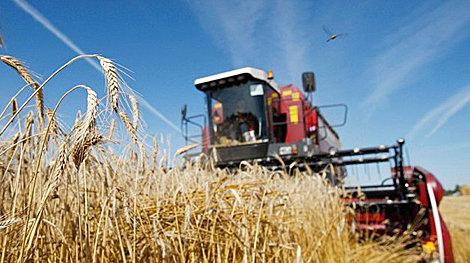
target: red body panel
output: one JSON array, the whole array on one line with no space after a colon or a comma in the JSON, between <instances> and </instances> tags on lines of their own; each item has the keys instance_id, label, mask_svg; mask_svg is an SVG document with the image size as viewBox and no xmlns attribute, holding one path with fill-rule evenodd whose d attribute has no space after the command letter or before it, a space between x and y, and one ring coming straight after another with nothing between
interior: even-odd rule
<instances>
[{"instance_id":1,"label":"red body panel","mask_svg":"<svg viewBox=\"0 0 470 263\"><path fill-rule=\"evenodd\" d=\"M299 88L291 85L281 86L280 89L281 93L280 102L280 114L286 114L287 118L287 133L285 141L286 143L293 142L298 142L307 137L306 134L304 119L303 102L305 99L303 92L301 92Z\"/></svg>"},{"instance_id":2,"label":"red body panel","mask_svg":"<svg viewBox=\"0 0 470 263\"><path fill-rule=\"evenodd\" d=\"M328 152L333 149L337 151L340 147L339 137L333 129L320 114L318 110L311 105L311 102L306 99L302 91L297 87L290 85L280 86L280 98L273 98L274 93L268 96L268 105L274 108L281 114L286 114L287 132L284 143L290 143L299 142L306 138L313 138L313 143L319 146L321 152ZM320 129L322 130L322 134L319 133Z\"/></svg>"},{"instance_id":3,"label":"red body panel","mask_svg":"<svg viewBox=\"0 0 470 263\"><path fill-rule=\"evenodd\" d=\"M450 234L439 210L437 212L439 219L440 223L441 231L444 249L444 254L445 262L449 263L453 263L454 261L451 238ZM433 174L424 169L420 167L414 167L419 173L424 174L425 179L425 183L430 185L433 191L436 200L437 206L442 199L444 195L444 190L440 182L436 178ZM430 211L429 215L431 224L431 239L437 239L437 231L435 222L436 218L434 216L432 212L432 208L430 204L426 205ZM421 199L425 198L429 200L430 197L428 191L423 191L425 192L421 192Z\"/></svg>"}]
</instances>

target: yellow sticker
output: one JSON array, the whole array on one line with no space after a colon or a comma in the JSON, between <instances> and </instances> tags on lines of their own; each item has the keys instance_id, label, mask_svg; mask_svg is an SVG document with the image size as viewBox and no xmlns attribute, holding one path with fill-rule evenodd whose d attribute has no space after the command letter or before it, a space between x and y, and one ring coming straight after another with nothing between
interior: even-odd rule
<instances>
[{"instance_id":1,"label":"yellow sticker","mask_svg":"<svg viewBox=\"0 0 470 263\"><path fill-rule=\"evenodd\" d=\"M428 254L430 254L434 252L436 250L435 245L433 242L430 241L426 242L426 243L422 245L423 251Z\"/></svg>"},{"instance_id":2,"label":"yellow sticker","mask_svg":"<svg viewBox=\"0 0 470 263\"><path fill-rule=\"evenodd\" d=\"M214 105L214 108L218 109L216 108L221 108L222 106L222 104L221 103L217 103Z\"/></svg>"},{"instance_id":3,"label":"yellow sticker","mask_svg":"<svg viewBox=\"0 0 470 263\"><path fill-rule=\"evenodd\" d=\"M296 92L292 94L292 101L299 101L300 95L298 92Z\"/></svg>"},{"instance_id":4,"label":"yellow sticker","mask_svg":"<svg viewBox=\"0 0 470 263\"><path fill-rule=\"evenodd\" d=\"M273 93L272 96L272 98L277 98L278 96L278 94L277 93Z\"/></svg>"},{"instance_id":5,"label":"yellow sticker","mask_svg":"<svg viewBox=\"0 0 470 263\"><path fill-rule=\"evenodd\" d=\"M296 106L289 106L290 120L290 122L295 124L298 123L298 107Z\"/></svg>"},{"instance_id":6,"label":"yellow sticker","mask_svg":"<svg viewBox=\"0 0 470 263\"><path fill-rule=\"evenodd\" d=\"M288 91L283 91L282 94L282 96L287 96L292 94L292 91L290 90L286 90Z\"/></svg>"},{"instance_id":7,"label":"yellow sticker","mask_svg":"<svg viewBox=\"0 0 470 263\"><path fill-rule=\"evenodd\" d=\"M272 101L272 98L268 98L268 105L271 105Z\"/></svg>"}]
</instances>

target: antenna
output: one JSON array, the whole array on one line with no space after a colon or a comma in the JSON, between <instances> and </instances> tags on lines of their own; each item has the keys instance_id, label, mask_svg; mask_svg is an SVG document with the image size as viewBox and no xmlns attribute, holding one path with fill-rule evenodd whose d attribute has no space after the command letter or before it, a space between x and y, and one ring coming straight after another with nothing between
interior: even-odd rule
<instances>
[{"instance_id":1,"label":"antenna","mask_svg":"<svg viewBox=\"0 0 470 263\"><path fill-rule=\"evenodd\" d=\"M410 157L408 150L408 147L405 147L405 153L407 160L407 166L411 166L411 162Z\"/></svg>"}]
</instances>

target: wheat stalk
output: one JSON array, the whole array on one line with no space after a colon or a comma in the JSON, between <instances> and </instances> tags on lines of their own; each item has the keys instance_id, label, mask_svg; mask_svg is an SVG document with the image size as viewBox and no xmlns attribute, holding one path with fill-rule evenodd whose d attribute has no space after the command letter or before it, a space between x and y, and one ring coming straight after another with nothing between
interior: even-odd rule
<instances>
[{"instance_id":1,"label":"wheat stalk","mask_svg":"<svg viewBox=\"0 0 470 263\"><path fill-rule=\"evenodd\" d=\"M112 117L110 124L109 130L108 131L107 138L112 138L113 136L116 125L115 119L113 118Z\"/></svg>"},{"instance_id":2,"label":"wheat stalk","mask_svg":"<svg viewBox=\"0 0 470 263\"><path fill-rule=\"evenodd\" d=\"M120 89L119 80L119 76L116 68L112 60L105 58L101 56L96 56L99 60L103 70L106 80L106 84L110 102L111 104L112 109L116 112L118 112L119 102L119 93Z\"/></svg>"},{"instance_id":3,"label":"wheat stalk","mask_svg":"<svg viewBox=\"0 0 470 263\"><path fill-rule=\"evenodd\" d=\"M19 60L15 58L10 56L2 55L0 58L3 62L17 71L17 72L24 81L29 85L33 87L36 92L39 88L39 84L36 82L28 71L22 64ZM44 101L43 94L42 90L39 90L36 94L36 106L37 110L41 123L42 123L44 115Z\"/></svg>"},{"instance_id":4,"label":"wheat stalk","mask_svg":"<svg viewBox=\"0 0 470 263\"><path fill-rule=\"evenodd\" d=\"M190 150L197 148L199 145L197 142L196 144L188 145L183 147L179 149L175 152L175 156L178 156Z\"/></svg>"},{"instance_id":5,"label":"wheat stalk","mask_svg":"<svg viewBox=\"0 0 470 263\"><path fill-rule=\"evenodd\" d=\"M27 84L25 85L20 89L17 92L10 100L1 112L0 114L0 118L2 118L7 110L11 105L14 99L16 99L25 89L29 87L29 85ZM12 117L13 119L13 116Z\"/></svg>"},{"instance_id":6,"label":"wheat stalk","mask_svg":"<svg viewBox=\"0 0 470 263\"><path fill-rule=\"evenodd\" d=\"M12 140L12 144L13 148L12 147L11 153L9 157L10 160L12 160L16 152L17 147L18 145L17 146L20 136L20 132L18 131L14 136Z\"/></svg>"}]
</instances>

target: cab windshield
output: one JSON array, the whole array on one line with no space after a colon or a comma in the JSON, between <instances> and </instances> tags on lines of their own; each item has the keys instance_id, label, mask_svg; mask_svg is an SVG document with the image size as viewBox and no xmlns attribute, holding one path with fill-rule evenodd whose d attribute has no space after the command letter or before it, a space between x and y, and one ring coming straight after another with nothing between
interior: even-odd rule
<instances>
[{"instance_id":1,"label":"cab windshield","mask_svg":"<svg viewBox=\"0 0 470 263\"><path fill-rule=\"evenodd\" d=\"M211 144L217 146L227 146L241 144L246 144L262 142L267 140L266 120L265 111L265 83L255 80L250 80L244 83L207 91L211 130Z\"/></svg>"}]
</instances>

